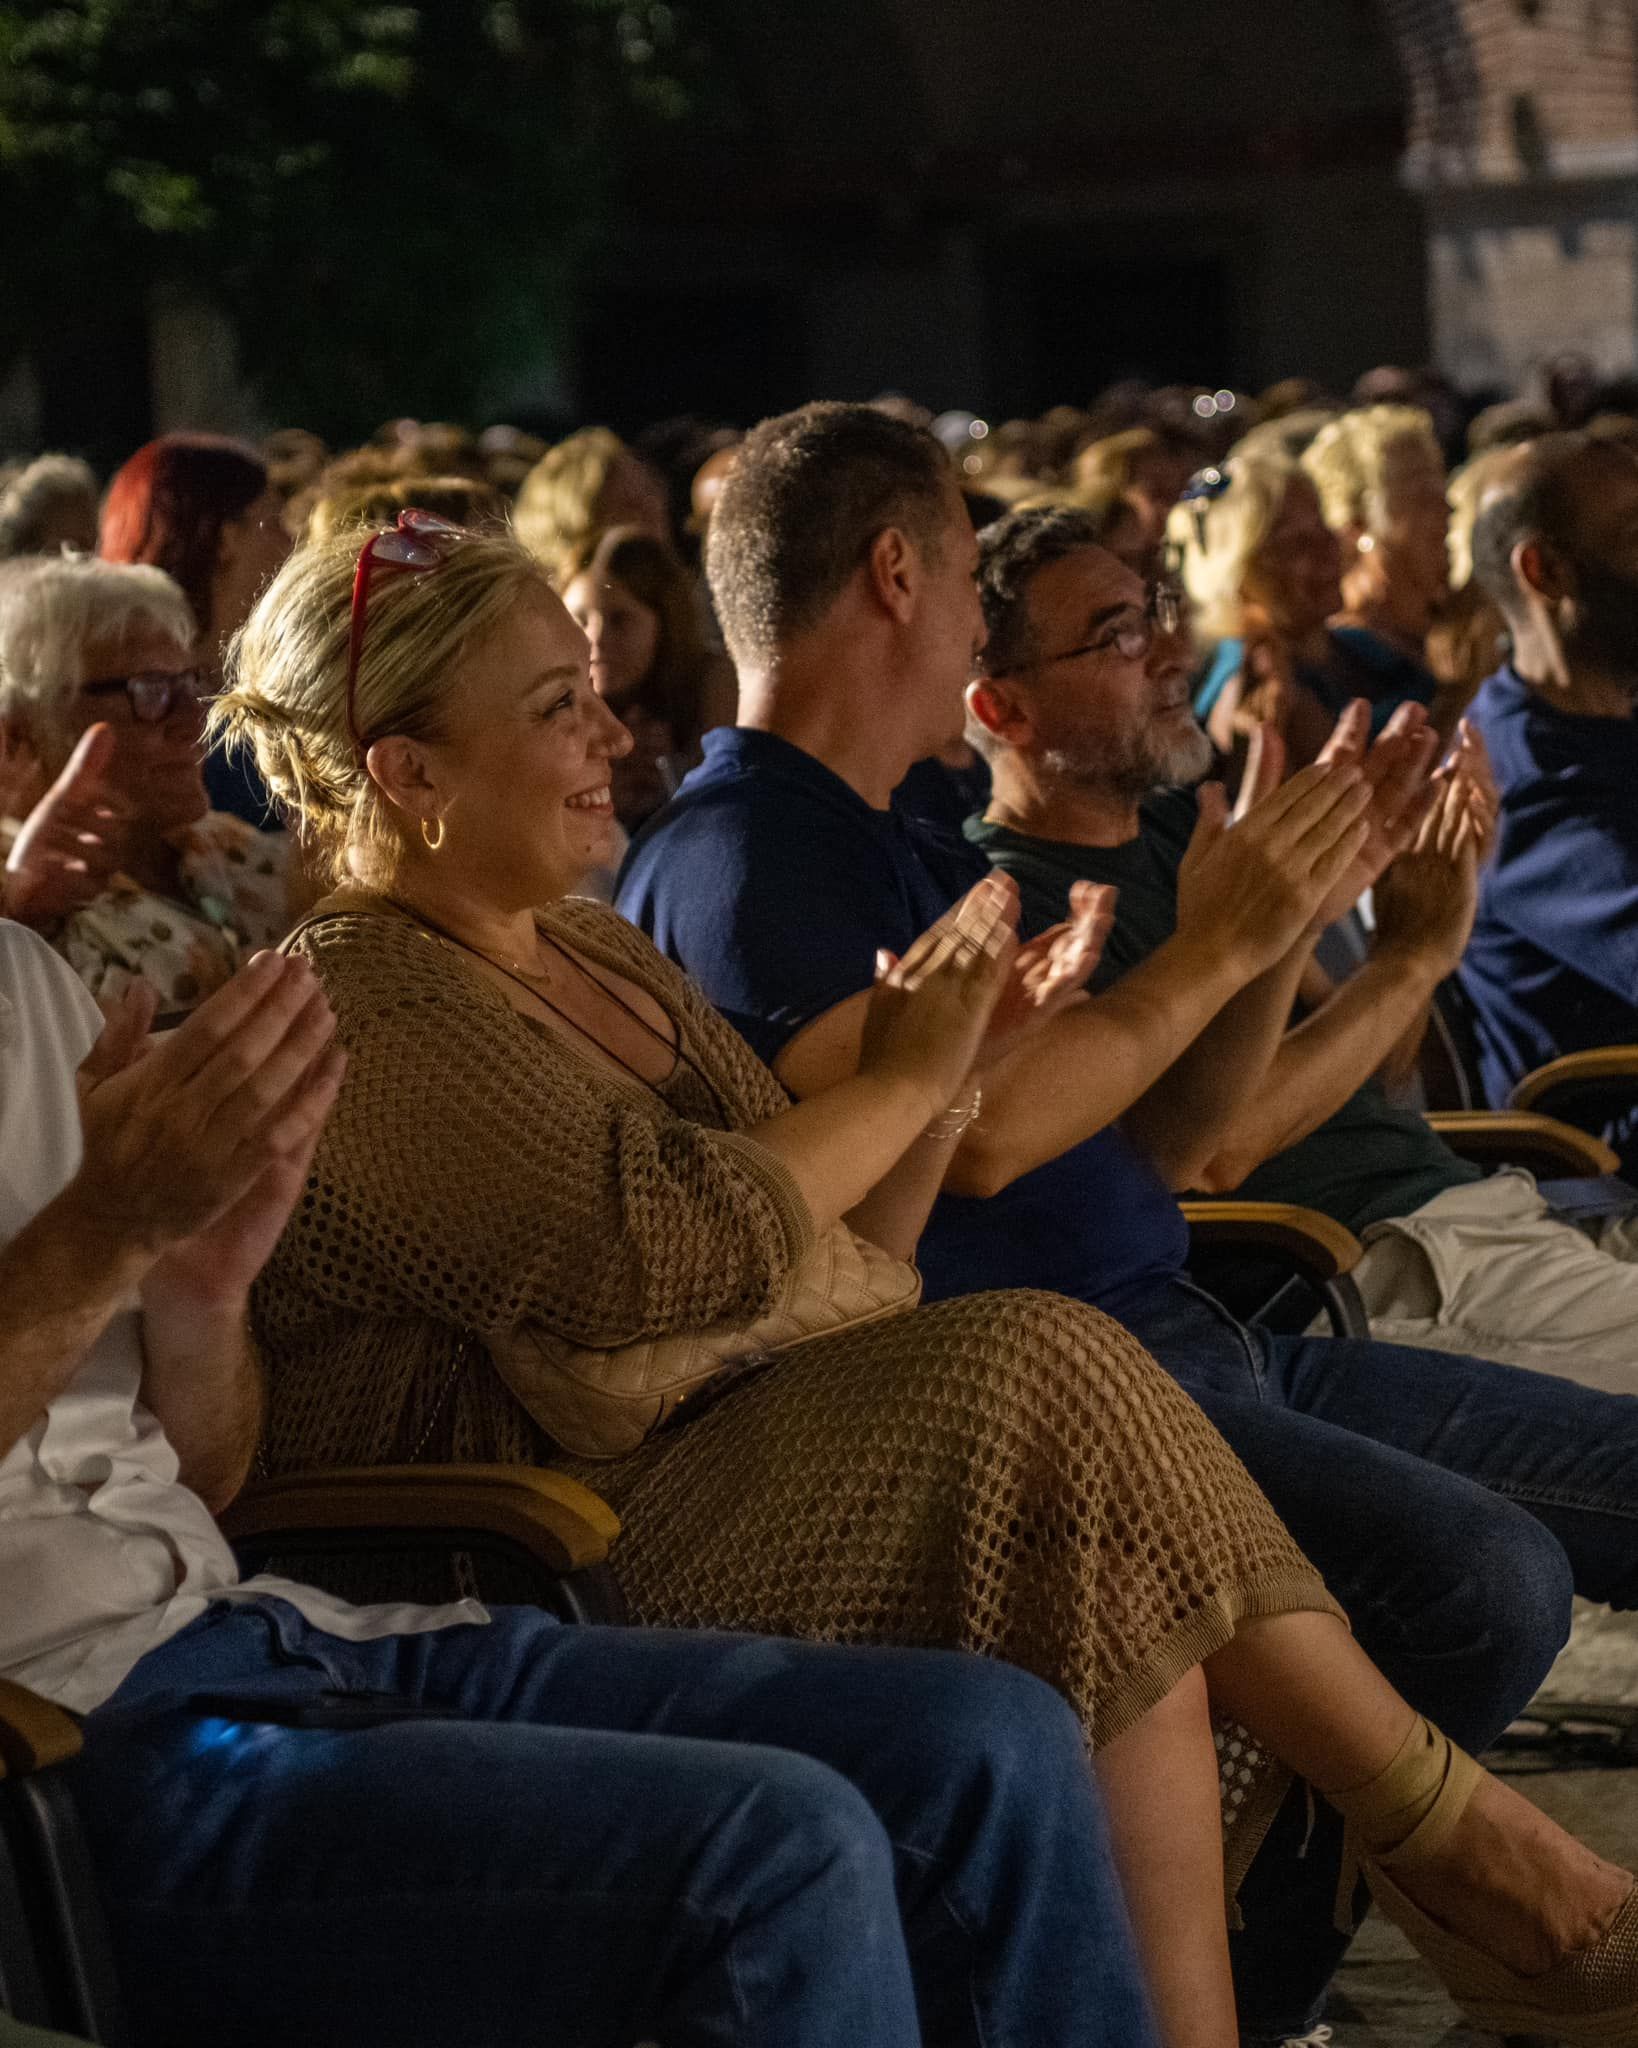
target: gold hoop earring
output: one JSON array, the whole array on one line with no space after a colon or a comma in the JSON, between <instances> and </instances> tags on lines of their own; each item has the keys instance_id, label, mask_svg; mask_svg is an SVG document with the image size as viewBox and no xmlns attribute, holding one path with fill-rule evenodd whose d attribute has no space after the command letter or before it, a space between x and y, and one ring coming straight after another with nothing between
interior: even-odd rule
<instances>
[{"instance_id":1,"label":"gold hoop earring","mask_svg":"<svg viewBox=\"0 0 1638 2048\"><path fill-rule=\"evenodd\" d=\"M420 832L428 852L436 853L444 842L446 831L444 820L440 817L436 821L436 837L430 828L427 819L420 820Z\"/></svg>"}]
</instances>

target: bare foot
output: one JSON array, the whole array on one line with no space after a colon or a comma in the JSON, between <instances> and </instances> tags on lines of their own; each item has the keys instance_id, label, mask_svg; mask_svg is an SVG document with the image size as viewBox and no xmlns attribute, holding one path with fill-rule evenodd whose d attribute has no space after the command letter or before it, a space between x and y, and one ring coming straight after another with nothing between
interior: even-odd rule
<instances>
[{"instance_id":1,"label":"bare foot","mask_svg":"<svg viewBox=\"0 0 1638 2048\"><path fill-rule=\"evenodd\" d=\"M1403 1891L1427 1914L1522 1976L1541 1975L1567 1954L1594 1947L1609 1928L1635 1881L1631 1873L1607 1862L1565 1832L1508 1784L1487 1773L1481 1780L1453 1834L1438 1855L1428 1863L1393 1875Z\"/></svg>"}]
</instances>

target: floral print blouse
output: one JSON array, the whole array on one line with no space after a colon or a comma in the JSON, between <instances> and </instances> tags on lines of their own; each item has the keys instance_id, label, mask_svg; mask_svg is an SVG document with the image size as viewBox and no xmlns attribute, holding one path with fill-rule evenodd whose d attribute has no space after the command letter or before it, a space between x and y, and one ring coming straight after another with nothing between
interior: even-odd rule
<instances>
[{"instance_id":1,"label":"floral print blouse","mask_svg":"<svg viewBox=\"0 0 1638 2048\"><path fill-rule=\"evenodd\" d=\"M133 980L146 979L158 993L160 1027L187 1013L227 980L255 951L279 942L293 923L288 906L290 843L285 834L261 831L227 813L212 812L182 834L179 900L157 894L118 874L100 896L64 921L51 942L104 1006L118 998Z\"/></svg>"}]
</instances>

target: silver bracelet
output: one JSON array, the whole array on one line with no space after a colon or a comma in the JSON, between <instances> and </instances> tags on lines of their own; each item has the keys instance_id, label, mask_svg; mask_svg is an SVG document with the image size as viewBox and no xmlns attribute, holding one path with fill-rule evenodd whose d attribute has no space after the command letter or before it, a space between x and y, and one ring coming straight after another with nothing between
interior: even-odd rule
<instances>
[{"instance_id":1,"label":"silver bracelet","mask_svg":"<svg viewBox=\"0 0 1638 2048\"><path fill-rule=\"evenodd\" d=\"M978 1118L982 1104L982 1087L975 1085L971 1095L965 1103L952 1107L933 1120L920 1134L921 1138L937 1142L948 1142L961 1136Z\"/></svg>"}]
</instances>

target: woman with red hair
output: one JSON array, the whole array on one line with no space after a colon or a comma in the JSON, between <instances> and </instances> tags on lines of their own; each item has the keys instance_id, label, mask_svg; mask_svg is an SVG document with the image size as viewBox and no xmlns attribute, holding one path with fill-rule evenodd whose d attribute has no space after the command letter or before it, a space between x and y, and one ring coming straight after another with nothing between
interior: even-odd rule
<instances>
[{"instance_id":1,"label":"woman with red hair","mask_svg":"<svg viewBox=\"0 0 1638 2048\"><path fill-rule=\"evenodd\" d=\"M152 564L166 571L185 593L198 626L197 656L213 690L219 683L223 651L288 553L290 544L282 522L282 503L260 455L252 447L226 437L200 433L172 433L149 442L128 459L110 483L101 514L98 554L111 562ZM270 821L266 794L237 767L214 757L206 763L206 781L213 805L262 826Z\"/></svg>"}]
</instances>

